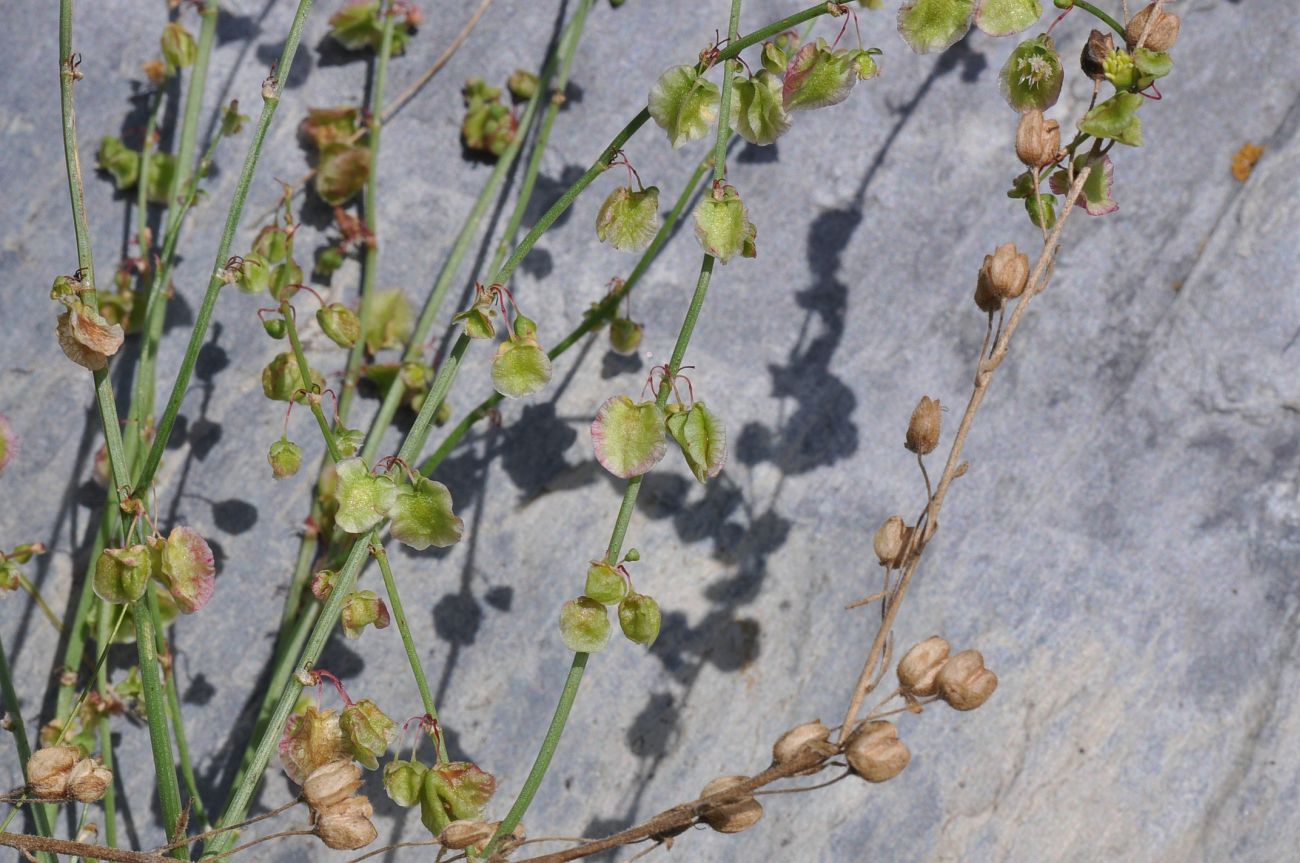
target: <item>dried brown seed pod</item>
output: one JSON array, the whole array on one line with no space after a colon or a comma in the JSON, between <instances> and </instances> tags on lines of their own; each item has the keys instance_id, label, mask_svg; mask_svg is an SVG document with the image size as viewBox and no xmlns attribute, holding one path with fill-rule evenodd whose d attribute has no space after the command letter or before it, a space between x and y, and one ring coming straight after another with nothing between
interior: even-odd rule
<instances>
[{"instance_id":1,"label":"dried brown seed pod","mask_svg":"<svg viewBox=\"0 0 1300 863\"><path fill-rule=\"evenodd\" d=\"M938 673L936 680L939 694L952 708L959 710L973 710L986 702L996 689L998 681L996 675L984 666L982 654L976 650L964 650L950 657Z\"/></svg>"},{"instance_id":2,"label":"dried brown seed pod","mask_svg":"<svg viewBox=\"0 0 1300 863\"><path fill-rule=\"evenodd\" d=\"M316 832L326 846L336 850L355 850L367 845L377 837L377 831L370 819L374 811L366 796L354 796L317 811Z\"/></svg>"},{"instance_id":3,"label":"dried brown seed pod","mask_svg":"<svg viewBox=\"0 0 1300 863\"><path fill-rule=\"evenodd\" d=\"M874 783L887 781L902 772L910 761L910 750L899 738L896 726L891 722L883 720L865 722L854 732L845 749L845 756L851 768L864 779Z\"/></svg>"},{"instance_id":4,"label":"dried brown seed pod","mask_svg":"<svg viewBox=\"0 0 1300 863\"><path fill-rule=\"evenodd\" d=\"M996 313L1001 307L1002 300L993 294L989 289L987 282L982 278L977 280L977 285L973 298L975 303L980 310L987 313ZM986 256L987 261L990 256Z\"/></svg>"},{"instance_id":5,"label":"dried brown seed pod","mask_svg":"<svg viewBox=\"0 0 1300 863\"><path fill-rule=\"evenodd\" d=\"M31 755L27 765L28 787L32 795L41 799L57 799L66 797L70 775L81 756L80 749L72 746L52 746L39 749Z\"/></svg>"},{"instance_id":6,"label":"dried brown seed pod","mask_svg":"<svg viewBox=\"0 0 1300 863\"><path fill-rule=\"evenodd\" d=\"M455 850L461 850L489 841L495 833L500 822L489 822L470 820L457 820L448 825L438 837L438 841L447 848Z\"/></svg>"},{"instance_id":7,"label":"dried brown seed pod","mask_svg":"<svg viewBox=\"0 0 1300 863\"><path fill-rule=\"evenodd\" d=\"M818 720L796 726L780 736L773 746L773 761L777 764L787 763L800 755L808 747L827 743L831 730ZM820 769L820 763L800 773L802 774L813 773Z\"/></svg>"},{"instance_id":8,"label":"dried brown seed pod","mask_svg":"<svg viewBox=\"0 0 1300 863\"><path fill-rule=\"evenodd\" d=\"M1095 81L1105 80L1105 74L1103 64L1105 60L1114 50L1114 40L1112 34L1093 29L1081 53L1080 61L1081 67L1085 75Z\"/></svg>"},{"instance_id":9,"label":"dried brown seed pod","mask_svg":"<svg viewBox=\"0 0 1300 863\"><path fill-rule=\"evenodd\" d=\"M881 564L885 566L897 566L900 557L905 549L910 530L899 516L891 516L878 529L873 540L874 550Z\"/></svg>"},{"instance_id":10,"label":"dried brown seed pod","mask_svg":"<svg viewBox=\"0 0 1300 863\"><path fill-rule=\"evenodd\" d=\"M986 286L987 292L997 299L1013 299L1022 295L1027 285L1030 271L1030 263L1027 255L1018 251L1014 243L1005 243L997 247L992 255L986 255L979 272L978 283Z\"/></svg>"},{"instance_id":11,"label":"dried brown seed pod","mask_svg":"<svg viewBox=\"0 0 1300 863\"><path fill-rule=\"evenodd\" d=\"M722 833L737 833L749 828L759 821L763 815L763 806L751 795L747 795L739 799L710 807L701 814L701 818L713 829ZM701 797L707 797L725 791L746 781L750 778L742 775L721 776L709 782L701 792Z\"/></svg>"},{"instance_id":12,"label":"dried brown seed pod","mask_svg":"<svg viewBox=\"0 0 1300 863\"><path fill-rule=\"evenodd\" d=\"M1131 50L1136 48L1149 19L1154 18L1143 46L1153 51L1160 52L1169 51L1176 42L1180 28L1180 20L1177 15L1165 11L1154 1L1132 17L1125 28L1125 40Z\"/></svg>"},{"instance_id":13,"label":"dried brown seed pod","mask_svg":"<svg viewBox=\"0 0 1300 863\"><path fill-rule=\"evenodd\" d=\"M311 808L318 810L341 802L354 794L362 783L360 767L354 761L338 759L327 763L313 770L303 782L303 797Z\"/></svg>"},{"instance_id":14,"label":"dried brown seed pod","mask_svg":"<svg viewBox=\"0 0 1300 863\"><path fill-rule=\"evenodd\" d=\"M940 435L940 402L927 396L923 396L912 414L906 434L905 445L907 449L920 455L928 454L937 447Z\"/></svg>"},{"instance_id":15,"label":"dried brown seed pod","mask_svg":"<svg viewBox=\"0 0 1300 863\"><path fill-rule=\"evenodd\" d=\"M82 758L73 768L68 776L67 787L68 793L79 802L88 803L97 801L104 797L113 780L113 773L103 766L98 758Z\"/></svg>"},{"instance_id":16,"label":"dried brown seed pod","mask_svg":"<svg viewBox=\"0 0 1300 863\"><path fill-rule=\"evenodd\" d=\"M937 676L949 657L950 644L940 636L932 636L912 647L898 664L897 673L901 690L906 694L922 697L933 696L937 691Z\"/></svg>"},{"instance_id":17,"label":"dried brown seed pod","mask_svg":"<svg viewBox=\"0 0 1300 863\"><path fill-rule=\"evenodd\" d=\"M1040 168L1055 162L1060 148L1060 130L1058 121L1046 119L1040 110L1031 110L1021 115L1016 134L1015 147L1017 156L1024 165L1033 168Z\"/></svg>"}]
</instances>

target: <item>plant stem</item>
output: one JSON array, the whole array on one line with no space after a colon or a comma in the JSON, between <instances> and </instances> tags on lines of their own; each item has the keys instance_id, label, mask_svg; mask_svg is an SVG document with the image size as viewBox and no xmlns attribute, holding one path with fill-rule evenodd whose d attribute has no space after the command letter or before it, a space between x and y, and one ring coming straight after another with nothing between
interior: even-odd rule
<instances>
[{"instance_id":1,"label":"plant stem","mask_svg":"<svg viewBox=\"0 0 1300 863\"><path fill-rule=\"evenodd\" d=\"M368 234L363 265L359 315L363 337L358 339L350 350L339 402L350 404L354 394L361 365L365 355L367 325L371 317L373 293L377 274L379 247L378 206L377 195L380 147L383 122L382 109L396 18L393 12L393 0L389 0L384 6L381 45L377 56L369 103L369 121L367 126L369 159L369 174L364 188L363 205L365 224Z\"/></svg>"},{"instance_id":2,"label":"plant stem","mask_svg":"<svg viewBox=\"0 0 1300 863\"><path fill-rule=\"evenodd\" d=\"M31 751L21 710L21 705L14 687L11 670L2 642L0 642L0 694L3 698L5 710L11 723L11 730L14 737L22 775L25 783L28 779L27 764L31 757ZM48 837L53 835L49 818L50 810L45 806L39 804L31 807L38 832L41 836ZM52 860L52 856L44 855L43 859Z\"/></svg>"},{"instance_id":3,"label":"plant stem","mask_svg":"<svg viewBox=\"0 0 1300 863\"><path fill-rule=\"evenodd\" d=\"M180 796L167 722L167 707L158 663L156 634L149 600L153 595L151 584L143 596L131 604L135 632L142 688L160 802L163 816L165 834L169 841L174 838L181 812Z\"/></svg>"},{"instance_id":4,"label":"plant stem","mask_svg":"<svg viewBox=\"0 0 1300 863\"><path fill-rule=\"evenodd\" d=\"M623 284L611 292L586 314L580 323L548 351L548 356L552 361L564 353L614 312L622 299L630 293L646 272L675 228L692 196L699 190L700 184L712 166L713 156L711 151L701 162L687 183L650 244ZM468 413L449 433L433 454L417 467L420 473L428 477L464 437L473 425L487 416L493 408L505 398L500 393L493 393Z\"/></svg>"},{"instance_id":5,"label":"plant stem","mask_svg":"<svg viewBox=\"0 0 1300 863\"><path fill-rule=\"evenodd\" d=\"M536 117L538 107L553 75L559 53L566 45L576 49L577 41L569 38L577 22L576 17L563 28L556 53L545 58L540 72L538 89L525 105L515 136L497 161L456 238L418 317L402 362L416 362L421 358L428 335L490 204L495 197L519 154ZM372 461L406 391L406 385L398 374L386 391L382 402L372 421L361 456L368 464Z\"/></svg>"},{"instance_id":6,"label":"plant stem","mask_svg":"<svg viewBox=\"0 0 1300 863\"><path fill-rule=\"evenodd\" d=\"M1125 27L1108 14L1093 4L1084 0L1074 0L1073 5L1086 11L1098 18L1116 33L1122 36L1125 34Z\"/></svg>"},{"instance_id":7,"label":"plant stem","mask_svg":"<svg viewBox=\"0 0 1300 863\"><path fill-rule=\"evenodd\" d=\"M116 803L116 777L109 784L103 799L105 823L105 841L111 848L117 844ZM100 717L99 724L101 748L101 758L105 767L112 772L114 761L110 715L106 712ZM102 604L97 618L95 639L97 644L97 649L107 652L107 646L111 639L110 608L107 604ZM100 664L95 673L97 689L101 697L108 697L110 688L107 664ZM87 581L91 581L88 574Z\"/></svg>"},{"instance_id":8,"label":"plant stem","mask_svg":"<svg viewBox=\"0 0 1300 863\"><path fill-rule=\"evenodd\" d=\"M193 815L206 827L207 821L206 812L197 785L190 758L187 735L184 725L180 702L176 691L174 670L164 670L162 680L168 715L176 741L176 750L177 760L190 797L190 804ZM146 593L153 625L157 640L156 649L161 657L167 649L159 606L156 593L151 588Z\"/></svg>"},{"instance_id":9,"label":"plant stem","mask_svg":"<svg viewBox=\"0 0 1300 863\"><path fill-rule=\"evenodd\" d=\"M392 615L402 640L412 672L421 696L425 714L437 721L438 715L416 646L413 641L391 569L389 559L382 545L376 544L371 547L371 551L377 560L392 608ZM444 735L438 735L438 763L446 763L448 759Z\"/></svg>"},{"instance_id":10,"label":"plant stem","mask_svg":"<svg viewBox=\"0 0 1300 863\"><path fill-rule=\"evenodd\" d=\"M286 323L286 330L300 375L300 380L307 395L306 399L311 411L316 419L331 461L337 462L342 458L335 436L320 404L319 398L312 398L316 393L309 366L303 350L296 326L296 312L287 298L280 302L279 310ZM358 344L362 343L363 339L358 339Z\"/></svg>"},{"instance_id":11,"label":"plant stem","mask_svg":"<svg viewBox=\"0 0 1300 863\"><path fill-rule=\"evenodd\" d=\"M222 275L270 125L279 104L285 81L290 71L313 0L300 0L273 78L264 83L264 104L235 191L216 256L208 287L196 316L196 321L183 359L153 442L135 485L136 490L147 489L158 467L184 397L211 320L217 298L224 283ZM60 0L67 5L72 0Z\"/></svg>"},{"instance_id":12,"label":"plant stem","mask_svg":"<svg viewBox=\"0 0 1300 863\"><path fill-rule=\"evenodd\" d=\"M509 834L524 816L541 785L564 730L587 664L588 654L579 652L574 655L566 681L539 752L519 794L488 847L489 853L500 838ZM671 380L680 367L707 294L715 258L704 253L695 290L679 333L655 402L663 409L672 390ZM726 147L731 135L728 120L732 91L734 64L724 61L719 120L713 155L713 177L716 184L726 176ZM606 561L614 565L617 561L643 478L637 475L628 482L606 553ZM728 31L728 44L737 42L741 0L732 0Z\"/></svg>"},{"instance_id":13,"label":"plant stem","mask_svg":"<svg viewBox=\"0 0 1300 863\"><path fill-rule=\"evenodd\" d=\"M18 575L18 580L23 590L28 593L33 601L46 618L56 630L61 633L63 629L61 621L54 613L33 583L20 571Z\"/></svg>"}]
</instances>

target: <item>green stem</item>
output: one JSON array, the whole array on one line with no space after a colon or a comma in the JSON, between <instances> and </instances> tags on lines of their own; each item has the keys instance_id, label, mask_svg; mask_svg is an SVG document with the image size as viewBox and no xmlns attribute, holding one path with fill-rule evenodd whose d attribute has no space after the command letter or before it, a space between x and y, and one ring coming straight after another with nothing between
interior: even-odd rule
<instances>
[{"instance_id":1,"label":"green stem","mask_svg":"<svg viewBox=\"0 0 1300 863\"><path fill-rule=\"evenodd\" d=\"M330 459L337 463L342 457L329 422L325 416L318 397L311 377L310 368L304 353L296 326L296 312L288 300L281 300L279 310L286 323L286 330L298 368L303 388L308 394L306 399L321 431Z\"/></svg>"},{"instance_id":2,"label":"green stem","mask_svg":"<svg viewBox=\"0 0 1300 863\"><path fill-rule=\"evenodd\" d=\"M1096 17L1118 34L1123 36L1126 28L1108 14L1096 6L1084 0L1074 0L1070 5L1083 9Z\"/></svg>"},{"instance_id":3,"label":"green stem","mask_svg":"<svg viewBox=\"0 0 1300 863\"><path fill-rule=\"evenodd\" d=\"M22 776L26 784L27 778L27 765L32 755L19 700L13 684L12 674L2 642L0 642L0 694L3 698L5 710L11 723L11 730L15 740ZM50 809L40 804L31 807L38 834L44 837L53 837L50 819ZM53 855L42 855L42 860L54 861Z\"/></svg>"},{"instance_id":4,"label":"green stem","mask_svg":"<svg viewBox=\"0 0 1300 863\"><path fill-rule=\"evenodd\" d=\"M710 151L693 173L650 244L623 284L603 298L599 304L588 312L580 323L548 351L548 358L555 360L614 313L622 299L629 294L638 283L674 230L691 198L697 191L713 163L713 155ZM474 408L451 430L435 452L421 463L418 469L421 474L429 477L476 423L488 416L490 411L504 399L499 393L493 393Z\"/></svg>"},{"instance_id":5,"label":"green stem","mask_svg":"<svg viewBox=\"0 0 1300 863\"><path fill-rule=\"evenodd\" d=\"M541 785L563 733L586 667L588 654L577 652L573 657L569 673L545 737L529 773L507 816L503 819L487 849L489 853L501 836L509 835L525 814ZM680 367L707 294L715 258L706 253L703 258L695 291L677 338L667 370L655 401L661 409L672 391L671 380ZM724 61L724 65L718 128L715 142L713 174L715 183L722 181L726 176L725 149L732 133L727 122L731 102L734 64ZM612 563L617 561L643 478L637 475L628 482L606 553L606 560ZM728 32L729 44L737 41L741 0L732 0Z\"/></svg>"},{"instance_id":6,"label":"green stem","mask_svg":"<svg viewBox=\"0 0 1300 863\"><path fill-rule=\"evenodd\" d=\"M422 357L425 342L450 288L459 273L462 262L470 247L489 205L495 197L519 154L537 113L543 94L547 91L555 69L559 48L570 45L576 50L576 41L569 38L577 22L576 16L562 31L557 53L546 58L541 69L537 91L525 104L515 136L497 161L456 238L419 315L402 362L416 362ZM368 464L372 461L407 389L401 377L397 375L389 386L371 424L361 456Z\"/></svg>"},{"instance_id":7,"label":"green stem","mask_svg":"<svg viewBox=\"0 0 1300 863\"><path fill-rule=\"evenodd\" d=\"M153 442L135 485L135 489L147 489L156 472L186 392L213 314L217 298L224 284L223 273L270 125L279 104L285 81L290 71L313 0L300 0L273 79L264 84L262 110L235 191L213 267L213 272L198 312L187 348ZM72 0L60 0L67 5Z\"/></svg>"},{"instance_id":8,"label":"green stem","mask_svg":"<svg viewBox=\"0 0 1300 863\"><path fill-rule=\"evenodd\" d=\"M116 778L108 785L103 801L105 817L105 841L108 846L116 848L117 836L116 811ZM100 716L99 726L101 758L105 767L112 772L114 761L110 715L105 713ZM110 607L106 604L102 604L96 622L96 638L97 648L106 652L110 639ZM107 698L110 693L108 670L106 664L101 664L95 672L97 689L101 697Z\"/></svg>"},{"instance_id":9,"label":"green stem","mask_svg":"<svg viewBox=\"0 0 1300 863\"><path fill-rule=\"evenodd\" d=\"M380 48L376 61L369 103L370 119L368 125L369 174L364 188L363 209L369 240L365 248L361 289L360 316L363 334L367 331L366 324L370 321L375 282L377 275L379 247L377 239L379 235L377 193L381 136L383 123L382 114L383 100L397 16L393 14L393 0L389 0L383 14L384 23ZM364 338L359 338L350 351L339 401L341 415L346 415L354 394L360 368L365 355L366 346Z\"/></svg>"},{"instance_id":10,"label":"green stem","mask_svg":"<svg viewBox=\"0 0 1300 863\"><path fill-rule=\"evenodd\" d=\"M85 644L85 622L93 605L100 602L93 592L93 570L99 556L119 527L120 511L116 504L116 495L110 494L105 516L96 534L89 556L89 567L83 578L72 624L67 635L68 640L63 659L63 668L75 672L80 666L84 658ZM75 678L72 682L61 684L56 703L55 716L64 719L69 718L71 706L76 695Z\"/></svg>"},{"instance_id":11,"label":"green stem","mask_svg":"<svg viewBox=\"0 0 1300 863\"><path fill-rule=\"evenodd\" d=\"M157 643L150 603L153 593L151 586L143 596L132 604L132 614L136 632L136 640L141 680L151 747L166 837L169 842L175 840L181 812L180 795L167 721L167 708L156 649ZM184 857L173 852L173 856Z\"/></svg>"},{"instance_id":12,"label":"green stem","mask_svg":"<svg viewBox=\"0 0 1300 863\"><path fill-rule=\"evenodd\" d=\"M436 721L438 715L416 646L412 638L390 565L389 559L382 545L376 544L370 548L377 561L381 572L392 609L393 619L397 627L403 643L413 675L420 693L425 713ZM438 763L446 763L448 759L444 735L438 735Z\"/></svg>"},{"instance_id":13,"label":"green stem","mask_svg":"<svg viewBox=\"0 0 1300 863\"><path fill-rule=\"evenodd\" d=\"M162 679L168 715L175 737L177 758L190 800L192 815L203 827L207 828L207 816L198 788L189 753L188 741L175 682L174 671L164 671ZM151 588L146 594L156 638L156 649L160 656L167 652L167 647L156 593Z\"/></svg>"},{"instance_id":14,"label":"green stem","mask_svg":"<svg viewBox=\"0 0 1300 863\"><path fill-rule=\"evenodd\" d=\"M19 570L18 575L19 583L23 590L27 592L37 606L50 623L54 626L57 631L62 632L63 628L61 621L54 613L33 583Z\"/></svg>"}]
</instances>

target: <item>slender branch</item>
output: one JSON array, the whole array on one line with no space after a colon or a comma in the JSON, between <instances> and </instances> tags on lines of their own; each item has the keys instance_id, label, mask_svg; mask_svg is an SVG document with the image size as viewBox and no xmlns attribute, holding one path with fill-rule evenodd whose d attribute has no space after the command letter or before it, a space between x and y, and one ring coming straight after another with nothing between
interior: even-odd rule
<instances>
[{"instance_id":1,"label":"slender branch","mask_svg":"<svg viewBox=\"0 0 1300 863\"><path fill-rule=\"evenodd\" d=\"M411 670L419 690L425 713L436 721L439 716L423 669L418 650L411 636L408 624L386 552L381 544L376 544L371 547L371 551L378 563L385 585L392 611L393 619L397 627L403 643ZM437 735L438 763L447 763L448 757L444 735Z\"/></svg>"},{"instance_id":2,"label":"slender branch","mask_svg":"<svg viewBox=\"0 0 1300 863\"><path fill-rule=\"evenodd\" d=\"M4 708L11 723L11 730L14 737L24 783L28 781L27 764L31 757L31 751L21 710L21 705L14 687L11 669L1 640L0 643L0 694L3 698ZM44 806L38 805L33 808L33 815L39 833L43 836L51 836L53 832L49 818L49 810Z\"/></svg>"},{"instance_id":3,"label":"slender branch","mask_svg":"<svg viewBox=\"0 0 1300 863\"><path fill-rule=\"evenodd\" d=\"M908 552L902 575L895 589L885 601L883 620L873 641L839 732L839 739L844 741L855 722L862 703L871 690L873 676L887 637L891 631L911 581L917 570L925 547L937 528L937 518L951 483L958 473L961 453L975 416L991 382L993 372L1006 357L1011 339L1034 296L1045 289L1051 274L1050 265L1058 249L1057 243L1080 192L1093 166L1091 158L1076 178L1066 197L1067 207L1043 247L1025 290L997 341L989 358L985 359L981 350L973 390L954 437L943 473L927 506L924 528L918 540ZM1092 158L1096 157L1097 147L1095 143Z\"/></svg>"},{"instance_id":4,"label":"slender branch","mask_svg":"<svg viewBox=\"0 0 1300 863\"><path fill-rule=\"evenodd\" d=\"M169 863L168 859L157 854L120 849L107 846L50 838L5 832L0 832L0 845L16 848L24 852L33 852L81 857L85 859L95 859L117 863Z\"/></svg>"},{"instance_id":5,"label":"slender branch","mask_svg":"<svg viewBox=\"0 0 1300 863\"><path fill-rule=\"evenodd\" d=\"M130 605L135 631L143 701L145 705L150 742L165 832L169 839L173 837L180 823L181 811L180 795L170 735L167 724L167 710L157 653L157 638L149 601L155 599L152 585L148 585L143 596Z\"/></svg>"},{"instance_id":6,"label":"slender branch","mask_svg":"<svg viewBox=\"0 0 1300 863\"><path fill-rule=\"evenodd\" d=\"M296 312L287 298L280 302L279 310L286 324L286 331L299 372L300 381L307 394L306 401L319 427L330 459L334 462L341 460L342 456L337 444L337 440L323 411L311 377L311 371L303 349L296 325ZM359 338L357 344L362 344L363 340Z\"/></svg>"},{"instance_id":7,"label":"slender branch","mask_svg":"<svg viewBox=\"0 0 1300 863\"><path fill-rule=\"evenodd\" d=\"M152 445L134 485L137 490L147 489L157 470L183 400L214 311L217 298L224 284L223 273L270 125L280 101L286 79L290 71L313 0L300 0L274 75L263 86L263 108L239 178L218 249L207 289L196 316L196 321L183 359ZM67 4L72 0L60 0Z\"/></svg>"}]
</instances>

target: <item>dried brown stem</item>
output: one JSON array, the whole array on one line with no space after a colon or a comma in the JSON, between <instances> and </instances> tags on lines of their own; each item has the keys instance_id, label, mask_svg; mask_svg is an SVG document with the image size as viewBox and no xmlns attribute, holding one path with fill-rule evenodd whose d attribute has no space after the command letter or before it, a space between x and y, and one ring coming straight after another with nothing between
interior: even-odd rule
<instances>
[{"instance_id":1,"label":"dried brown stem","mask_svg":"<svg viewBox=\"0 0 1300 863\"><path fill-rule=\"evenodd\" d=\"M937 517L952 481L959 474L960 456L975 417L991 382L993 373L1006 357L1011 340L1033 297L1046 288L1057 251L1059 238L1092 167L1092 160L1099 152L1095 143L1089 161L1075 178L1066 198L1066 209L1045 242L1025 290L997 339L988 359L981 354L977 368L973 390L954 437L942 476L927 506L924 528L913 532L921 535L906 554L902 575L891 597L886 598L884 619L875 636L839 733L839 740L844 741L855 722L864 700L874 687L874 670L907 592L911 580L918 568L924 549L937 528Z\"/></svg>"},{"instance_id":2,"label":"dried brown stem","mask_svg":"<svg viewBox=\"0 0 1300 863\"><path fill-rule=\"evenodd\" d=\"M632 828L576 847L536 857L528 858L520 863L566 863L636 842L674 836L697 823L702 813L711 807L743 798L758 789L773 782L823 764L839 751L822 751L809 747L792 759L779 765L774 764L762 772L722 792L675 806Z\"/></svg>"},{"instance_id":3,"label":"dried brown stem","mask_svg":"<svg viewBox=\"0 0 1300 863\"><path fill-rule=\"evenodd\" d=\"M148 852L141 852L73 841L21 834L0 832L0 845L16 848L25 854L40 852L95 859L117 863L176 863L162 856Z\"/></svg>"}]
</instances>

